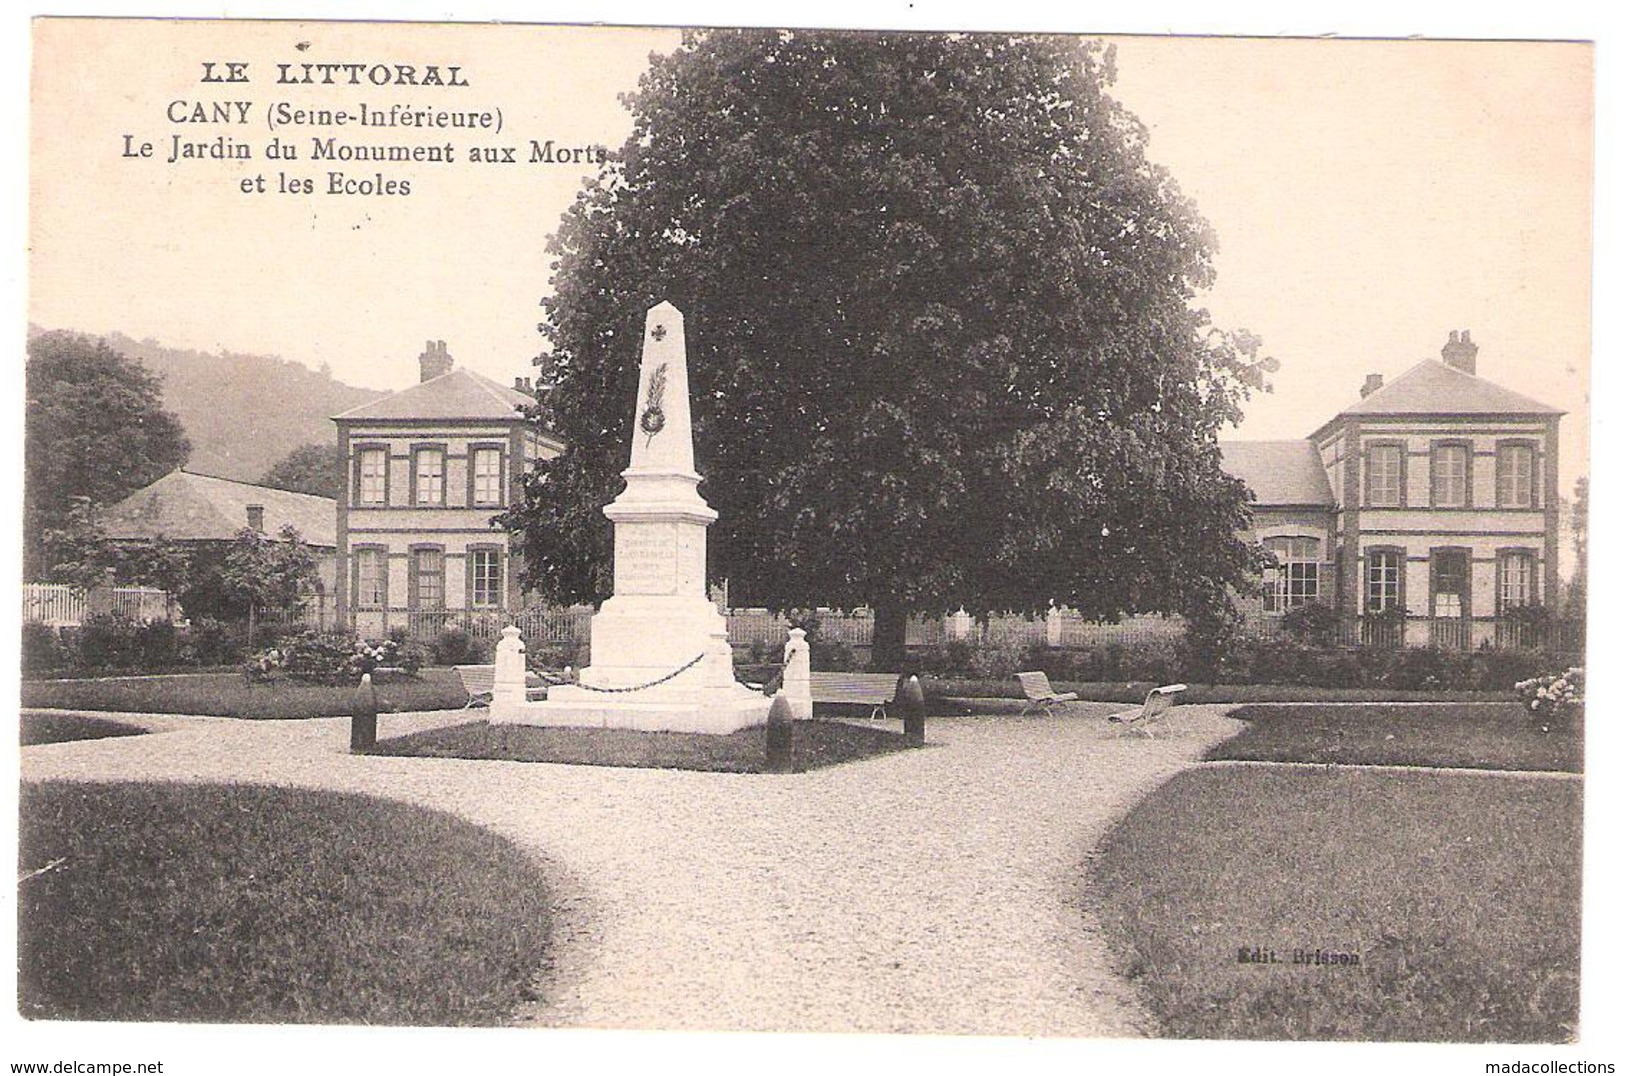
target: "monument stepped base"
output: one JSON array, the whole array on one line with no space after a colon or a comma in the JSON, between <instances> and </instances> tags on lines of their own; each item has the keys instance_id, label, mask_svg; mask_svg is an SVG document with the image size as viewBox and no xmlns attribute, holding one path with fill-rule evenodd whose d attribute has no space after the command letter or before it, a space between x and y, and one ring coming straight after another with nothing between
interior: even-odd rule
<instances>
[{"instance_id":1,"label":"monument stepped base","mask_svg":"<svg viewBox=\"0 0 1625 1076\"><path fill-rule=\"evenodd\" d=\"M665 695L639 702L617 695L591 691L572 685L560 685L549 689L548 699L540 702L493 702L490 711L491 724L522 724L553 727L581 727L614 728L634 730L725 734L766 722L770 699L739 684L732 689L713 689L684 693L688 698Z\"/></svg>"}]
</instances>

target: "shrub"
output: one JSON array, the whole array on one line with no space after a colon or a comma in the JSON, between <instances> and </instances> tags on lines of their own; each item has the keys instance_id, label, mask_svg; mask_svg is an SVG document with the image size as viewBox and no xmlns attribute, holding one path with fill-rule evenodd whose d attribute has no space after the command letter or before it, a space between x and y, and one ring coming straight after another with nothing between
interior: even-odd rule
<instances>
[{"instance_id":1,"label":"shrub","mask_svg":"<svg viewBox=\"0 0 1625 1076\"><path fill-rule=\"evenodd\" d=\"M424 648L392 633L391 637L381 642L368 641L356 644L352 665L358 675L371 672L378 668L399 668L410 674L416 674L422 667L425 655Z\"/></svg>"},{"instance_id":2,"label":"shrub","mask_svg":"<svg viewBox=\"0 0 1625 1076\"><path fill-rule=\"evenodd\" d=\"M1430 647L1406 648L1400 653L1393 672L1394 683L1387 685L1407 690L1436 690L1450 686L1455 677L1458 656L1456 652Z\"/></svg>"},{"instance_id":3,"label":"shrub","mask_svg":"<svg viewBox=\"0 0 1625 1076\"><path fill-rule=\"evenodd\" d=\"M138 667L140 650L136 623L121 615L97 613L86 616L76 636L79 666L84 669L98 671L117 671Z\"/></svg>"},{"instance_id":4,"label":"shrub","mask_svg":"<svg viewBox=\"0 0 1625 1076\"><path fill-rule=\"evenodd\" d=\"M232 627L224 622L206 617L197 617L192 620L184 635L182 647L183 654L189 659L186 663L204 666L216 666L229 665L237 662L242 655L244 648Z\"/></svg>"},{"instance_id":5,"label":"shrub","mask_svg":"<svg viewBox=\"0 0 1625 1076\"><path fill-rule=\"evenodd\" d=\"M556 672L566 667L577 670L590 663L590 651L587 643L541 641L526 645L526 665L529 670L535 672Z\"/></svg>"},{"instance_id":6,"label":"shrub","mask_svg":"<svg viewBox=\"0 0 1625 1076\"><path fill-rule=\"evenodd\" d=\"M268 650L250 659L249 664L282 669L292 679L323 683L341 683L352 677L352 661L357 644L355 640L341 634L325 634L310 630L290 640L285 647ZM356 668L353 675L358 678L362 670Z\"/></svg>"},{"instance_id":7,"label":"shrub","mask_svg":"<svg viewBox=\"0 0 1625 1076\"><path fill-rule=\"evenodd\" d=\"M137 667L150 670L171 669L182 663L182 656L179 635L174 625L170 621L154 620L137 626L135 630L135 646Z\"/></svg>"},{"instance_id":8,"label":"shrub","mask_svg":"<svg viewBox=\"0 0 1625 1076\"><path fill-rule=\"evenodd\" d=\"M22 624L21 641L21 662L24 675L39 674L64 668L67 658L57 629L42 623L30 621Z\"/></svg>"},{"instance_id":9,"label":"shrub","mask_svg":"<svg viewBox=\"0 0 1625 1076\"><path fill-rule=\"evenodd\" d=\"M160 671L175 667L181 659L177 635L173 625L164 621L141 622L116 614L96 614L88 617L74 638L77 644L77 653L70 656L76 665L87 670L124 671Z\"/></svg>"},{"instance_id":10,"label":"shrub","mask_svg":"<svg viewBox=\"0 0 1625 1076\"><path fill-rule=\"evenodd\" d=\"M945 643L910 648L910 661L919 672L939 676L963 677L968 675L973 649L967 640L951 640Z\"/></svg>"},{"instance_id":11,"label":"shrub","mask_svg":"<svg viewBox=\"0 0 1625 1076\"><path fill-rule=\"evenodd\" d=\"M1281 626L1293 638L1315 646L1332 646L1338 641L1339 615L1331 606L1317 601L1310 601L1294 607L1283 614Z\"/></svg>"},{"instance_id":12,"label":"shrub","mask_svg":"<svg viewBox=\"0 0 1625 1076\"><path fill-rule=\"evenodd\" d=\"M1024 669L1025 649L1018 643L993 643L974 648L971 656L969 674L976 678L1007 678Z\"/></svg>"},{"instance_id":13,"label":"shrub","mask_svg":"<svg viewBox=\"0 0 1625 1076\"><path fill-rule=\"evenodd\" d=\"M1518 682L1515 686L1519 699L1531 714L1532 719L1546 728L1558 723L1568 723L1584 711L1584 671L1582 667L1571 667L1562 673L1545 675Z\"/></svg>"},{"instance_id":14,"label":"shrub","mask_svg":"<svg viewBox=\"0 0 1625 1076\"><path fill-rule=\"evenodd\" d=\"M470 664L487 664L493 659L492 646L486 642L475 638L471 634L456 626L447 626L431 644L432 664L443 666Z\"/></svg>"},{"instance_id":15,"label":"shrub","mask_svg":"<svg viewBox=\"0 0 1625 1076\"><path fill-rule=\"evenodd\" d=\"M1176 654L1179 665L1190 679L1211 683L1229 682L1235 673L1233 665L1237 649L1238 616L1233 609L1222 606L1197 606L1186 618L1185 629L1179 638Z\"/></svg>"},{"instance_id":16,"label":"shrub","mask_svg":"<svg viewBox=\"0 0 1625 1076\"><path fill-rule=\"evenodd\" d=\"M860 664L853 649L844 642L808 637L811 667L826 671L852 671L857 669Z\"/></svg>"},{"instance_id":17,"label":"shrub","mask_svg":"<svg viewBox=\"0 0 1625 1076\"><path fill-rule=\"evenodd\" d=\"M363 674L372 672L381 667L402 669L415 674L422 665L423 652L414 645L387 639L381 642L357 640L345 634L306 630L279 647L268 649L249 658L242 669L250 680L267 678L278 669L293 679L326 684L354 683Z\"/></svg>"}]
</instances>

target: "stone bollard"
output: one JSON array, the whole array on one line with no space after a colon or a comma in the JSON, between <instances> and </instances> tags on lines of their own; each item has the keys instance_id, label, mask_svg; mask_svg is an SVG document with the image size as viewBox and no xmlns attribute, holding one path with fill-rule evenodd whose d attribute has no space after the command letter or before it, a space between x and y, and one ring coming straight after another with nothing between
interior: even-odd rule
<instances>
[{"instance_id":1,"label":"stone bollard","mask_svg":"<svg viewBox=\"0 0 1625 1076\"><path fill-rule=\"evenodd\" d=\"M362 677L352 703L352 720L350 740L350 748L352 752L363 750L375 746L377 738L377 726L378 704L370 673L365 673Z\"/></svg>"},{"instance_id":2,"label":"stone bollard","mask_svg":"<svg viewBox=\"0 0 1625 1076\"><path fill-rule=\"evenodd\" d=\"M793 771L793 716L791 703L782 689L773 698L768 714L766 730L766 754L765 773L788 773Z\"/></svg>"},{"instance_id":3,"label":"stone bollard","mask_svg":"<svg viewBox=\"0 0 1625 1076\"><path fill-rule=\"evenodd\" d=\"M511 625L503 628L495 650L492 701L490 716L494 719L500 715L511 719L514 712L523 707L526 700L526 650L519 627Z\"/></svg>"},{"instance_id":4,"label":"stone bollard","mask_svg":"<svg viewBox=\"0 0 1625 1076\"><path fill-rule=\"evenodd\" d=\"M806 721L812 717L812 696L810 676L810 647L806 640L806 632L799 628L791 628L783 654L783 691L789 701L793 718Z\"/></svg>"},{"instance_id":5,"label":"stone bollard","mask_svg":"<svg viewBox=\"0 0 1625 1076\"><path fill-rule=\"evenodd\" d=\"M908 745L912 747L924 746L925 740L925 703L922 687L917 675L909 675L897 692L897 700L902 711L905 738Z\"/></svg>"}]
</instances>

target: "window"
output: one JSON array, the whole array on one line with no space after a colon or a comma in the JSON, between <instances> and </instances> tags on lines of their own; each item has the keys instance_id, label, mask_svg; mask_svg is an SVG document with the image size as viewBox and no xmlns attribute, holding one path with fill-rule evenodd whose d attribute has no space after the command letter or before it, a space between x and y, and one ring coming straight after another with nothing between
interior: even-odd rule
<instances>
[{"instance_id":1,"label":"window","mask_svg":"<svg viewBox=\"0 0 1625 1076\"><path fill-rule=\"evenodd\" d=\"M1468 507L1468 482L1469 451L1467 445L1451 443L1434 446L1432 457L1432 504L1436 507Z\"/></svg>"},{"instance_id":2,"label":"window","mask_svg":"<svg viewBox=\"0 0 1625 1076\"><path fill-rule=\"evenodd\" d=\"M501 604L501 574L500 551L495 548L475 548L469 550L468 560L470 603L473 607L494 607Z\"/></svg>"},{"instance_id":3,"label":"window","mask_svg":"<svg viewBox=\"0 0 1625 1076\"><path fill-rule=\"evenodd\" d=\"M357 608L381 608L386 605L387 583L387 564L385 550L377 548L358 548L355 552L355 592L354 603Z\"/></svg>"},{"instance_id":4,"label":"window","mask_svg":"<svg viewBox=\"0 0 1625 1076\"><path fill-rule=\"evenodd\" d=\"M422 447L414 450L413 503L420 506L437 506L445 504L445 450L439 447Z\"/></svg>"},{"instance_id":5,"label":"window","mask_svg":"<svg viewBox=\"0 0 1625 1076\"><path fill-rule=\"evenodd\" d=\"M1534 452L1531 446L1524 444L1502 444L1497 451L1497 505L1503 508L1534 508L1533 485Z\"/></svg>"},{"instance_id":6,"label":"window","mask_svg":"<svg viewBox=\"0 0 1625 1076\"><path fill-rule=\"evenodd\" d=\"M1468 616L1469 584L1468 554L1466 550L1456 549L1439 549L1432 552L1434 590L1432 616L1443 619L1460 619Z\"/></svg>"},{"instance_id":7,"label":"window","mask_svg":"<svg viewBox=\"0 0 1625 1076\"><path fill-rule=\"evenodd\" d=\"M1366 589L1366 612L1372 613L1401 608L1401 584L1404 561L1403 553L1398 550L1372 550L1367 553Z\"/></svg>"},{"instance_id":8,"label":"window","mask_svg":"<svg viewBox=\"0 0 1625 1076\"><path fill-rule=\"evenodd\" d=\"M497 447L480 447L473 450L471 459L472 487L471 501L474 505L489 506L499 506L503 503L502 476L502 451Z\"/></svg>"},{"instance_id":9,"label":"window","mask_svg":"<svg viewBox=\"0 0 1625 1076\"><path fill-rule=\"evenodd\" d=\"M1281 612L1318 599L1319 567L1319 539L1306 537L1284 537L1268 539L1264 547L1274 557L1277 567L1273 580L1266 576L1264 598L1266 611Z\"/></svg>"},{"instance_id":10,"label":"window","mask_svg":"<svg viewBox=\"0 0 1625 1076\"><path fill-rule=\"evenodd\" d=\"M1367 460L1367 502L1374 507L1399 507L1403 505L1404 457L1404 446L1396 444L1376 444L1369 448Z\"/></svg>"},{"instance_id":11,"label":"window","mask_svg":"<svg viewBox=\"0 0 1625 1076\"><path fill-rule=\"evenodd\" d=\"M381 505L387 503L387 453L382 447L360 449L357 455L357 503L367 505Z\"/></svg>"},{"instance_id":12,"label":"window","mask_svg":"<svg viewBox=\"0 0 1625 1076\"><path fill-rule=\"evenodd\" d=\"M1500 609L1504 610L1528 605L1536 602L1535 579L1535 560L1533 555L1526 551L1507 551L1500 559L1497 591Z\"/></svg>"},{"instance_id":13,"label":"window","mask_svg":"<svg viewBox=\"0 0 1625 1076\"><path fill-rule=\"evenodd\" d=\"M411 603L414 608L444 608L445 600L443 551L437 547L419 547L412 550L410 556L410 591Z\"/></svg>"}]
</instances>

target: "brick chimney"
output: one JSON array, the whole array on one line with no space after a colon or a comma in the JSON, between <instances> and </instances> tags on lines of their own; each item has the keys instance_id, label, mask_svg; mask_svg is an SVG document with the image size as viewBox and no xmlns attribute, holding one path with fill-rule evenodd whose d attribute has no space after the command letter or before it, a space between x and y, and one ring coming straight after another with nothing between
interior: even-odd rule
<instances>
[{"instance_id":1,"label":"brick chimney","mask_svg":"<svg viewBox=\"0 0 1625 1076\"><path fill-rule=\"evenodd\" d=\"M527 377L516 376L514 379L514 391L527 395L535 395L531 378Z\"/></svg>"},{"instance_id":2,"label":"brick chimney","mask_svg":"<svg viewBox=\"0 0 1625 1076\"><path fill-rule=\"evenodd\" d=\"M453 367L453 360L448 351L445 340L431 340L426 342L424 352L419 356L420 368L420 381L426 381L449 373Z\"/></svg>"},{"instance_id":3,"label":"brick chimney","mask_svg":"<svg viewBox=\"0 0 1625 1076\"><path fill-rule=\"evenodd\" d=\"M264 505L248 505L246 509L247 522L248 528L256 532L264 533Z\"/></svg>"},{"instance_id":4,"label":"brick chimney","mask_svg":"<svg viewBox=\"0 0 1625 1076\"><path fill-rule=\"evenodd\" d=\"M1362 399L1382 388L1384 380L1383 374L1377 373L1372 373L1367 375L1365 381L1360 390L1360 395Z\"/></svg>"},{"instance_id":5,"label":"brick chimney","mask_svg":"<svg viewBox=\"0 0 1625 1076\"><path fill-rule=\"evenodd\" d=\"M1445 364L1464 373L1476 375L1476 358L1479 348L1471 339L1469 329L1459 331L1451 331L1447 342L1441 350L1441 355Z\"/></svg>"}]
</instances>

